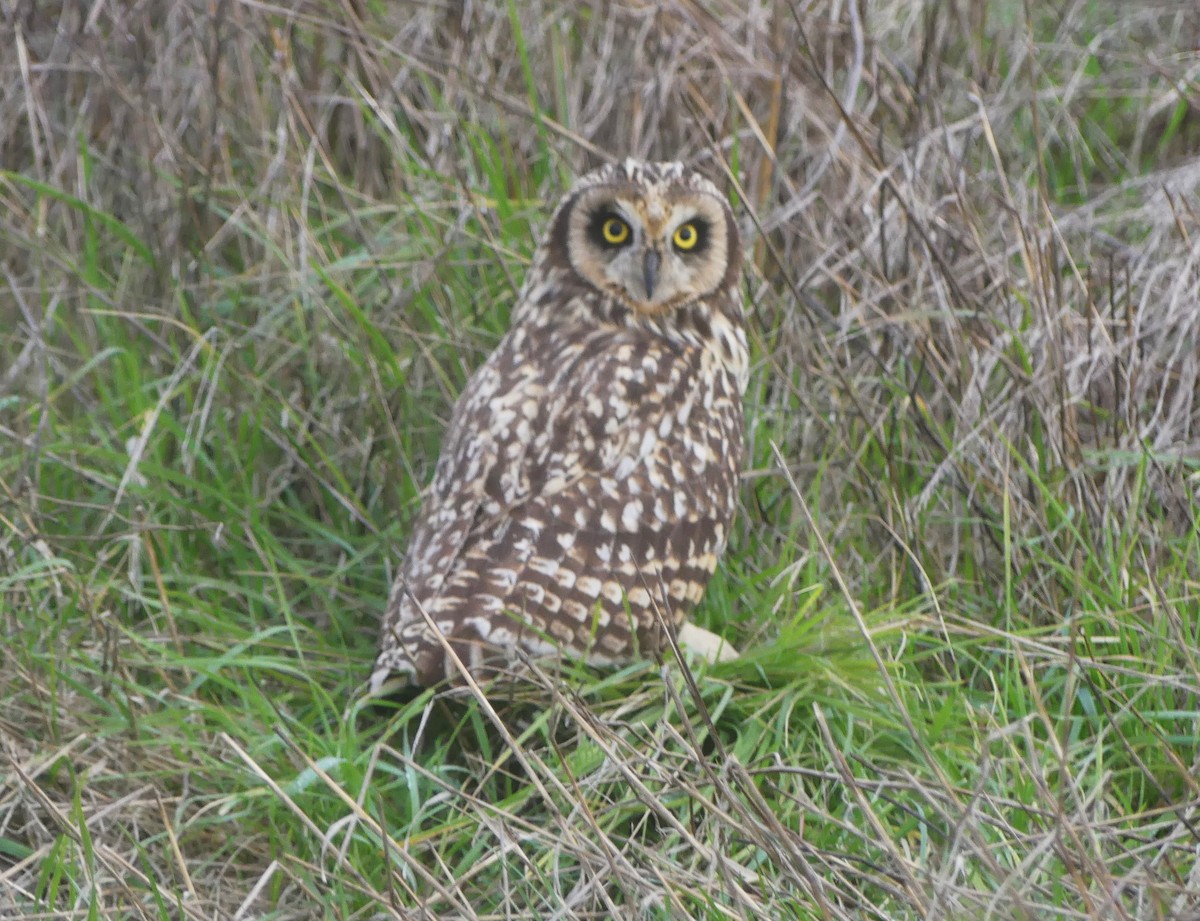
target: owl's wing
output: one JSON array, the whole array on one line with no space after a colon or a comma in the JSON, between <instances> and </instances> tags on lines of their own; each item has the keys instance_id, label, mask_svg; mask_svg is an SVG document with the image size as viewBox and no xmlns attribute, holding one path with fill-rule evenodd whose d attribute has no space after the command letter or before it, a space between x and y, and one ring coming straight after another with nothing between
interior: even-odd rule
<instances>
[{"instance_id":1,"label":"owl's wing","mask_svg":"<svg viewBox=\"0 0 1200 921\"><path fill-rule=\"evenodd\" d=\"M538 361L523 360L519 349L500 347L474 376L456 407L430 493L415 528L403 572L389 606L376 676L391 669L409 672L420 685L445 676L444 653L417 606L423 608L446 637L500 648L517 645L536 653L563 648L601 662L630 658L656 596L684 606L697 598L717 558L705 545L704 531L722 536L727 523L703 512L709 487L695 474L726 451L701 441L690 445L692 457L681 456L679 430L695 428L697 350L687 346L639 341L612 334L573 339ZM683 560L669 551L683 546L694 559Z\"/></svg>"}]
</instances>

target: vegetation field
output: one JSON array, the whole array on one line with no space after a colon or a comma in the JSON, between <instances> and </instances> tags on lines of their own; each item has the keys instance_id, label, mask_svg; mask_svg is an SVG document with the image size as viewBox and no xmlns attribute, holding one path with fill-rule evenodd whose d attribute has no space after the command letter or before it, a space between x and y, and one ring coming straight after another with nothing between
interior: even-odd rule
<instances>
[{"instance_id":1,"label":"vegetation field","mask_svg":"<svg viewBox=\"0 0 1200 921\"><path fill-rule=\"evenodd\" d=\"M682 0L567 3L559 0L112 0L94 3L0 0L0 919L1049 919L1200 920L1200 8L1191 0ZM364 702L378 622L456 394L498 339L550 208L583 170L628 154L690 162L728 191L743 229L753 365L747 410L750 451L731 548L696 618L744 650L738 661L693 669L669 657L607 672L569 665L499 694Z\"/></svg>"}]
</instances>

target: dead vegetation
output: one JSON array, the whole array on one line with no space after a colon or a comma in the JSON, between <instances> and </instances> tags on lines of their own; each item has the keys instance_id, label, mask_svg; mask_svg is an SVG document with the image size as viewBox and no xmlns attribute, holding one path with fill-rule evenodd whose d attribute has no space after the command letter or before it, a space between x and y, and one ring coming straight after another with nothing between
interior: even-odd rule
<instances>
[{"instance_id":1,"label":"dead vegetation","mask_svg":"<svg viewBox=\"0 0 1200 921\"><path fill-rule=\"evenodd\" d=\"M670 917L1199 919L1200 467L1200 14L1193 3L763 2L565 3L162 0L84 4L0 1L0 627L11 640L0 649L0 912L22 917ZM348 709L365 672L395 547L433 460L448 405L497 334L547 208L570 178L604 157L685 158L730 190L746 230L756 366L749 402L753 457L737 539L708 609L750 653L746 666L695 678L674 667L536 682L519 720L479 699L435 718L422 700L380 718Z\"/></svg>"}]
</instances>

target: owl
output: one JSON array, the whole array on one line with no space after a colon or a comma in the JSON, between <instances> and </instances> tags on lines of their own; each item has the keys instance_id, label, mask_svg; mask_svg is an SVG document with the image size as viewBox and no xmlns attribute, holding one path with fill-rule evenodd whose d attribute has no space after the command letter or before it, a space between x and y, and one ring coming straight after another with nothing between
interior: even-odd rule
<instances>
[{"instance_id":1,"label":"owl","mask_svg":"<svg viewBox=\"0 0 1200 921\"><path fill-rule=\"evenodd\" d=\"M605 667L662 652L673 630L680 645L711 661L737 654L718 637L684 620L703 593L728 540L744 452L743 396L748 376L748 351L739 289L742 249L729 203L709 180L678 163L629 160L584 175L559 202L511 314L511 328L471 379L455 405L440 457L384 617L371 690L462 681L448 646L474 677L491 677L528 657L566 656Z\"/></svg>"}]
</instances>

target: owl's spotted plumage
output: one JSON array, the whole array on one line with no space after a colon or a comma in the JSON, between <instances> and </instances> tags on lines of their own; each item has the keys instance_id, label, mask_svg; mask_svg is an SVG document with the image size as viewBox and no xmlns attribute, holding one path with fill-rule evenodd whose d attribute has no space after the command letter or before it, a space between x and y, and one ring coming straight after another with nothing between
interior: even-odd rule
<instances>
[{"instance_id":1,"label":"owl's spotted plumage","mask_svg":"<svg viewBox=\"0 0 1200 921\"><path fill-rule=\"evenodd\" d=\"M434 477L386 612L372 685L378 691L392 675L423 687L458 675L422 609L468 667L480 674L515 660L517 648L535 656L561 653L597 664L619 663L663 649L665 623L678 628L703 591L726 544L744 451L742 403L748 360L738 286L742 251L728 203L709 181L677 164L628 161L589 173L560 201L514 309L511 329L469 382L455 408Z\"/></svg>"}]
</instances>

